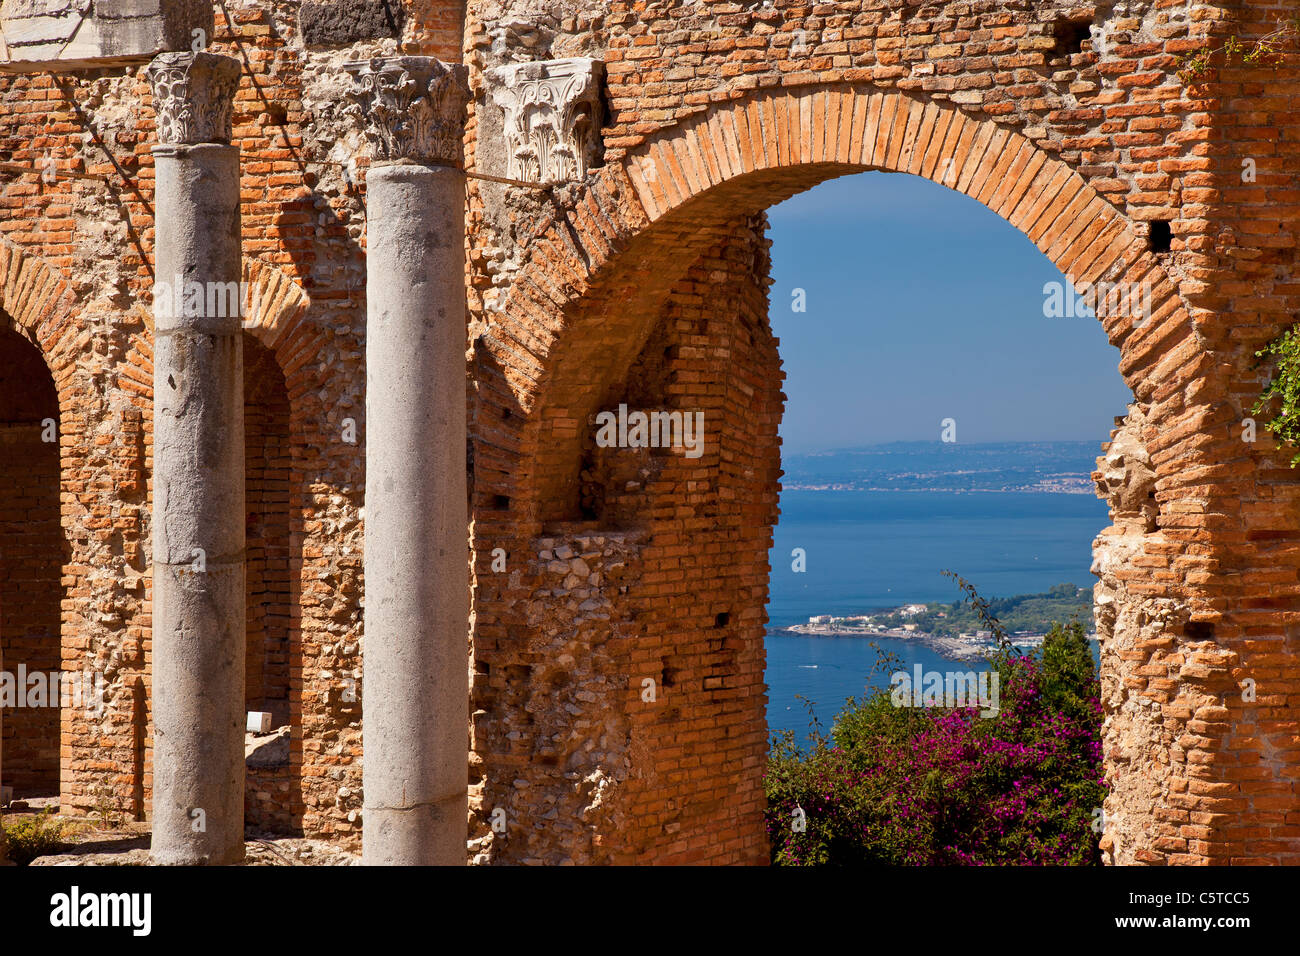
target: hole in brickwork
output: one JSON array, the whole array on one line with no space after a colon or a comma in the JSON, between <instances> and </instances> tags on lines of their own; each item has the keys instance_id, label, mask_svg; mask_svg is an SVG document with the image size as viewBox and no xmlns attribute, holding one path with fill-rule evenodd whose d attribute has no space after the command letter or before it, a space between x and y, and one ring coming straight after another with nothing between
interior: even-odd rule
<instances>
[{"instance_id":1,"label":"hole in brickwork","mask_svg":"<svg viewBox=\"0 0 1300 956\"><path fill-rule=\"evenodd\" d=\"M1188 639L1199 641L1208 641L1214 638L1215 629L1213 622L1191 621L1185 625L1185 633Z\"/></svg>"},{"instance_id":2,"label":"hole in brickwork","mask_svg":"<svg viewBox=\"0 0 1300 956\"><path fill-rule=\"evenodd\" d=\"M1155 220L1150 223L1149 240L1149 250L1154 253L1167 253L1171 252L1173 236L1171 222L1162 220Z\"/></svg>"},{"instance_id":3,"label":"hole in brickwork","mask_svg":"<svg viewBox=\"0 0 1300 956\"><path fill-rule=\"evenodd\" d=\"M284 377L272 353L250 336L244 335L244 375L247 635L246 660L246 709L271 713L274 728L289 724L291 606L292 602L290 508L291 457L289 429L289 404Z\"/></svg>"},{"instance_id":4,"label":"hole in brickwork","mask_svg":"<svg viewBox=\"0 0 1300 956\"><path fill-rule=\"evenodd\" d=\"M493 502L492 506L494 510L501 511L508 511L511 503L509 496L497 494L493 496Z\"/></svg>"},{"instance_id":5,"label":"hole in brickwork","mask_svg":"<svg viewBox=\"0 0 1300 956\"><path fill-rule=\"evenodd\" d=\"M715 616L714 628L722 628L727 626L730 622L730 616L729 612L721 612Z\"/></svg>"},{"instance_id":6,"label":"hole in brickwork","mask_svg":"<svg viewBox=\"0 0 1300 956\"><path fill-rule=\"evenodd\" d=\"M1091 19L1068 19L1057 22L1054 26L1054 32L1055 46L1052 52L1054 58L1066 57L1083 52L1084 43L1088 42L1091 38Z\"/></svg>"},{"instance_id":7,"label":"hole in brickwork","mask_svg":"<svg viewBox=\"0 0 1300 956\"><path fill-rule=\"evenodd\" d=\"M641 526L646 518L650 489L674 457L670 431L662 431L659 423L671 420L675 412L678 424L684 421L680 400L673 394L676 371L684 362L674 336L681 333L669 321L658 323L622 381L609 391L587 423L578 477L578 513L581 520L594 522L605 529L629 529ZM597 440L600 413L606 412L625 415L614 444L602 445ZM635 416L656 422L635 438ZM633 440L647 442L643 445L632 445Z\"/></svg>"},{"instance_id":8,"label":"hole in brickwork","mask_svg":"<svg viewBox=\"0 0 1300 956\"><path fill-rule=\"evenodd\" d=\"M57 391L37 347L7 327L8 317L0 313L0 653L5 671L49 674L61 670L61 611L64 552L60 518L60 475ZM56 706L5 707L2 716L3 783L14 788L15 797L53 796L60 791L60 708Z\"/></svg>"}]
</instances>

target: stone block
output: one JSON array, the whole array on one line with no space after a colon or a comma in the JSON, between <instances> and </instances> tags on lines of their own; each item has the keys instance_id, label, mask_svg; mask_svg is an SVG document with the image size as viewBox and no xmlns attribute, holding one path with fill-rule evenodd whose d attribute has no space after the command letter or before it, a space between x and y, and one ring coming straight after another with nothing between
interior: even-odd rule
<instances>
[{"instance_id":1,"label":"stone block","mask_svg":"<svg viewBox=\"0 0 1300 956\"><path fill-rule=\"evenodd\" d=\"M346 46L359 41L384 38L400 38L406 19L406 8L396 0L327 0L320 2L303 2L299 15L299 29L304 43L310 46Z\"/></svg>"},{"instance_id":2,"label":"stone block","mask_svg":"<svg viewBox=\"0 0 1300 956\"><path fill-rule=\"evenodd\" d=\"M160 0L107 0L93 5L89 0L4 0L0 5L0 27L3 31L4 48L0 50L0 71L11 72L71 71L146 62L160 52L190 50L197 30L207 40L214 34L213 6L200 0L177 0L163 4Z\"/></svg>"},{"instance_id":3,"label":"stone block","mask_svg":"<svg viewBox=\"0 0 1300 956\"><path fill-rule=\"evenodd\" d=\"M162 5L161 0L97 0L94 9L96 18L100 20L159 16L162 12Z\"/></svg>"}]
</instances>

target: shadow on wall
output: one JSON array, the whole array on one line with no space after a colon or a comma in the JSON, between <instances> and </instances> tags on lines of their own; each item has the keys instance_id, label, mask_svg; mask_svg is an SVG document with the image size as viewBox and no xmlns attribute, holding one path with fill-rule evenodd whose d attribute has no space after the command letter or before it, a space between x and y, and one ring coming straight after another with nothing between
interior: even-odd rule
<instances>
[{"instance_id":1,"label":"shadow on wall","mask_svg":"<svg viewBox=\"0 0 1300 956\"><path fill-rule=\"evenodd\" d=\"M268 733L247 734L246 822L276 832L300 830L302 813L299 776L291 759L291 746L301 747L301 716L292 720L291 673L301 673L301 642L294 639L298 626L295 548L302 547L302 529L293 525L291 502L293 471L290 431L290 406L285 379L273 353L246 332L244 338L245 507L246 511L246 711L270 714Z\"/></svg>"},{"instance_id":2,"label":"shadow on wall","mask_svg":"<svg viewBox=\"0 0 1300 956\"><path fill-rule=\"evenodd\" d=\"M0 315L0 666L15 678L15 691L24 694L24 705L3 708L3 762L0 768L4 785L14 787L14 797L58 796L60 779L60 708L57 700L37 700L18 679L22 672L51 674L61 669L61 636L62 568L67 556L60 523L60 467L58 433L58 398L54 383L38 349L13 329L8 316Z\"/></svg>"}]
</instances>

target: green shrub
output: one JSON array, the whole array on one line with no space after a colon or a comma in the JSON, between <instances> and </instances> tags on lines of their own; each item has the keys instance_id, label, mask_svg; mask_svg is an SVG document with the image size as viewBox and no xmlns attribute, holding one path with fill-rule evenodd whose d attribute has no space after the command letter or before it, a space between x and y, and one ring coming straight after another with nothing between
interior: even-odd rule
<instances>
[{"instance_id":1,"label":"green shrub","mask_svg":"<svg viewBox=\"0 0 1300 956\"><path fill-rule=\"evenodd\" d=\"M1054 625L1037 654L1020 654L971 587L969 600L1001 642L989 659L1000 685L1000 710L987 719L975 707L933 708L895 707L887 690L849 700L827 735L814 723L810 750L800 750L791 731L774 736L766 781L772 861L779 865L1086 865L1099 863L1098 835L1091 824L1106 792L1101 767L1099 686L1090 647L1081 624Z\"/></svg>"},{"instance_id":2,"label":"green shrub","mask_svg":"<svg viewBox=\"0 0 1300 956\"><path fill-rule=\"evenodd\" d=\"M42 811L38 814L6 819L2 824L4 835L7 840L10 860L19 865L28 865L37 857L57 853L65 847L65 822L54 818L54 812L51 808Z\"/></svg>"}]
</instances>

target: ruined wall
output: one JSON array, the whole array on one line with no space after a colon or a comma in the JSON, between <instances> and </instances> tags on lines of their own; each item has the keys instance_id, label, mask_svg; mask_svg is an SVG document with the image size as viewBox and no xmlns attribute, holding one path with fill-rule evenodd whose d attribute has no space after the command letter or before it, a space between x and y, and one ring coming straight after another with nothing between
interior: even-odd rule
<instances>
[{"instance_id":1,"label":"ruined wall","mask_svg":"<svg viewBox=\"0 0 1300 956\"><path fill-rule=\"evenodd\" d=\"M291 732L287 757L250 773L250 806L279 825L357 845L360 833L361 518L364 450L364 219L361 132L343 115L346 60L391 53L404 41L415 51L459 59L461 13L456 4L417 4L395 22L387 4L234 3L218 9L212 49L245 62L234 115L234 140L241 148L245 275L252 289L245 328L262 344L282 377L288 403L288 446L275 452L274 487L263 485L280 516L273 555L261 544L262 581L280 609L256 624L283 632L271 662L272 681ZM2 307L38 342L59 386L63 474L53 485L68 551L63 564L62 650L65 667L89 666L106 674L107 715L65 714L62 801L66 810L91 810L104 792L129 814L146 815L150 786L148 534L151 427L151 291L153 276L152 104L142 67L127 66L95 72L0 76L0 159L32 168L33 173L0 172Z\"/></svg>"},{"instance_id":2,"label":"ruined wall","mask_svg":"<svg viewBox=\"0 0 1300 956\"><path fill-rule=\"evenodd\" d=\"M700 415L704 437L694 457L688 447L601 447L587 429L580 500L557 502L540 535L510 547L507 571L492 571L492 550L505 540L498 532L476 527L477 572L474 685L475 847L484 862L765 863L768 854L762 820L766 737L763 641L771 526L776 518L777 428L781 410L779 359L766 317L767 248L762 217L728 222L726 237L700 257L671 290L636 361L602 396L601 409ZM492 831L492 812L501 808L508 826L502 835Z\"/></svg>"},{"instance_id":3,"label":"ruined wall","mask_svg":"<svg viewBox=\"0 0 1300 956\"><path fill-rule=\"evenodd\" d=\"M1168 720L1189 719L1174 760L1186 781L1161 819L1156 849L1171 860L1206 859L1215 863L1300 864L1300 634L1300 482L1289 461L1295 450L1276 446L1262 426L1271 415L1251 411L1269 367L1258 364L1254 353L1300 315L1300 291L1295 282L1300 203L1295 176L1300 164L1300 119L1293 108L1300 91L1299 65L1291 42L1288 55L1252 65L1235 62L1210 75L1204 89L1215 101L1206 166L1186 195L1185 207L1201 224L1189 250L1184 289L1205 350L1198 376L1185 384L1187 394L1204 396L1208 411L1195 424L1206 464L1157 483L1158 499L1191 498L1198 507L1161 507L1182 513L1163 522L1180 529L1185 546L1207 555L1185 581L1197 604L1178 644L1179 656L1165 673L1179 684L1186 707L1163 705ZM1296 15L1293 3L1269 1L1233 4L1217 34L1255 38L1272 33L1279 17ZM1159 433L1148 441L1154 455L1164 454L1180 435Z\"/></svg>"},{"instance_id":4,"label":"ruined wall","mask_svg":"<svg viewBox=\"0 0 1300 956\"><path fill-rule=\"evenodd\" d=\"M1300 485L1287 461L1293 452L1273 443L1253 407L1269 368L1256 361L1255 351L1294 321L1297 202L1294 98L1300 91L1292 56L1250 66L1217 58L1201 90L1217 99L1207 125L1211 134L1184 192L1185 215L1196 220L1198 236L1187 242L1180 286L1194 318L1200 350L1194 374L1153 392L1154 406L1133 408L1099 463L1099 489L1110 501L1116 526L1096 544L1098 623L1110 633L1103 675L1108 713L1105 743L1111 794L1106 803L1108 830L1102 848L1113 862L1291 863L1300 861L1300 794L1297 785L1300 674L1296 630ZM1154 421L1177 388L1207 404L1191 426L1202 457L1166 474L1152 474L1151 463L1185 440L1185 430L1160 429ZM1261 38L1294 10L1281 3L1234 4L1217 35ZM1154 551L1194 556L1184 574L1170 581L1147 556Z\"/></svg>"},{"instance_id":5,"label":"ruined wall","mask_svg":"<svg viewBox=\"0 0 1300 956\"><path fill-rule=\"evenodd\" d=\"M865 2L811 6L660 3L541 8L525 3L471 3L467 51L476 68L580 52L604 59L608 78L603 168L582 188L500 204L479 186L473 256L481 397L502 393L527 422L491 473L495 494L528 523L591 506L583 447L591 418L647 340L672 285L737 210L756 211L831 176L869 167L918 173L979 198L1029 235L1073 279L1123 281L1156 289L1150 322L1112 312L1102 321L1136 399L1137 438L1149 470L1147 499L1135 513L1124 495L1113 501L1116 525L1098 544L1098 611L1103 625L1108 777L1106 852L1115 863L1296 862L1300 851L1295 653L1296 483L1283 455L1245 421L1264 376L1250 352L1294 320L1294 112L1297 55L1292 48L1272 66L1224 66L1221 52L1199 82L1179 76L1179 56L1237 35L1248 41L1268 33L1286 6L1273 2L1198 4L1140 1L1114 4ZM1260 696L1243 701L1249 679Z\"/></svg>"},{"instance_id":6,"label":"ruined wall","mask_svg":"<svg viewBox=\"0 0 1300 956\"><path fill-rule=\"evenodd\" d=\"M288 755L250 773L250 814L355 848L360 832L365 144L346 112L344 61L403 50L468 61L475 92L466 144L470 170L499 175L507 167L486 71L504 65L576 55L605 61L603 144L585 181L542 191L471 179L468 190L470 312L467 343L475 594L469 646L473 854L484 860L761 861L762 613L778 474L779 365L765 323L762 209L830 177L873 167L924 175L985 201L1080 276L1154 282L1159 292L1152 322L1105 316L1136 406L1113 454L1147 461L1150 494L1135 511L1123 461L1102 468L1116 523L1099 546L1109 775L1107 851L1116 862L1297 861L1296 627L1300 580L1295 474L1265 434L1242 440L1263 375L1251 353L1300 313L1295 271L1296 66L1220 69L1198 87L1178 78L1176 57L1213 37L1264 35L1284 0L1221 3L859 0L835 4L435 2L235 2L218 9L212 48L244 61L233 132L241 148L245 270L257 304L245 323L283 375L288 412L288 511ZM149 464L151 447L152 105L140 68L0 77L0 157L34 172L0 171L0 308L38 345L58 391L63 665L103 671L110 709L102 719L63 715L63 806L88 810L105 786L128 812L146 814L150 784ZM593 415L623 401L706 413L703 458L595 448Z\"/></svg>"}]
</instances>

